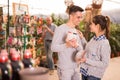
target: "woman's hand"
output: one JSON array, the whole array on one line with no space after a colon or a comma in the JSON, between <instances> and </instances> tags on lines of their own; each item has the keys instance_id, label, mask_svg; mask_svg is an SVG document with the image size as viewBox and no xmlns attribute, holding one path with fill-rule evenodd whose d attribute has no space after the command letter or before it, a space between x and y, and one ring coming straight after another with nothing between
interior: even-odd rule
<instances>
[{"instance_id":1,"label":"woman's hand","mask_svg":"<svg viewBox=\"0 0 120 80\"><path fill-rule=\"evenodd\" d=\"M80 38L84 38L83 33L81 31L77 30L78 34L79 34Z\"/></svg>"},{"instance_id":2,"label":"woman's hand","mask_svg":"<svg viewBox=\"0 0 120 80\"><path fill-rule=\"evenodd\" d=\"M84 57L80 59L80 63L82 63L86 62L86 58Z\"/></svg>"},{"instance_id":3,"label":"woman's hand","mask_svg":"<svg viewBox=\"0 0 120 80\"><path fill-rule=\"evenodd\" d=\"M85 55L86 53L86 51L81 52L83 53L79 53L79 51L76 55L75 60L77 63L82 63L86 61Z\"/></svg>"},{"instance_id":4,"label":"woman's hand","mask_svg":"<svg viewBox=\"0 0 120 80\"><path fill-rule=\"evenodd\" d=\"M76 39L72 39L67 41L66 39L66 45L67 47L71 47L75 48L78 47L78 43L77 43Z\"/></svg>"},{"instance_id":5,"label":"woman's hand","mask_svg":"<svg viewBox=\"0 0 120 80\"><path fill-rule=\"evenodd\" d=\"M81 58L79 59L75 58L75 62L79 64L81 63L85 63L86 62L86 58Z\"/></svg>"}]
</instances>

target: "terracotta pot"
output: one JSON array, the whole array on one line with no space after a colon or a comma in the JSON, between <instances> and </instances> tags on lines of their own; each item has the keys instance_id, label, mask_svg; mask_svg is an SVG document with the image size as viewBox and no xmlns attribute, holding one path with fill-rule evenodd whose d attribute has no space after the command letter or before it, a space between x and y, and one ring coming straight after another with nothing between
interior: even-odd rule
<instances>
[{"instance_id":1,"label":"terracotta pot","mask_svg":"<svg viewBox=\"0 0 120 80\"><path fill-rule=\"evenodd\" d=\"M38 67L36 68L28 68L24 69L19 72L20 76L20 79L23 80L48 80L49 78L48 69L42 67Z\"/></svg>"},{"instance_id":2,"label":"terracotta pot","mask_svg":"<svg viewBox=\"0 0 120 80\"><path fill-rule=\"evenodd\" d=\"M111 53L111 58L114 58L115 57L114 53Z\"/></svg>"},{"instance_id":3,"label":"terracotta pot","mask_svg":"<svg viewBox=\"0 0 120 80\"><path fill-rule=\"evenodd\" d=\"M102 5L101 4L97 5L99 4L93 4L95 3L92 4L93 8L98 9L100 9Z\"/></svg>"},{"instance_id":4,"label":"terracotta pot","mask_svg":"<svg viewBox=\"0 0 120 80\"><path fill-rule=\"evenodd\" d=\"M120 56L120 52L118 52L118 56Z\"/></svg>"}]
</instances>

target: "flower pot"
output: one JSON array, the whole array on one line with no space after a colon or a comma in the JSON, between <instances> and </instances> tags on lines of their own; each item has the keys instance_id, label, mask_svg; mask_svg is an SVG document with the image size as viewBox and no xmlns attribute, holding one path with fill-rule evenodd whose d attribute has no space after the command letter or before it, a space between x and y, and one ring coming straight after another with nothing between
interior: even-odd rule
<instances>
[{"instance_id":1,"label":"flower pot","mask_svg":"<svg viewBox=\"0 0 120 80\"><path fill-rule=\"evenodd\" d=\"M28 68L24 69L19 72L21 80L48 80L49 78L48 69L47 68L39 67L35 68L31 67L33 68Z\"/></svg>"},{"instance_id":2,"label":"flower pot","mask_svg":"<svg viewBox=\"0 0 120 80\"><path fill-rule=\"evenodd\" d=\"M100 9L102 5L100 4L93 4L95 3L92 4L93 8L98 9Z\"/></svg>"},{"instance_id":3,"label":"flower pot","mask_svg":"<svg viewBox=\"0 0 120 80\"><path fill-rule=\"evenodd\" d=\"M118 56L120 56L120 52L118 52Z\"/></svg>"},{"instance_id":4,"label":"flower pot","mask_svg":"<svg viewBox=\"0 0 120 80\"><path fill-rule=\"evenodd\" d=\"M115 54L113 53L111 53L111 58L114 58L115 56Z\"/></svg>"}]
</instances>

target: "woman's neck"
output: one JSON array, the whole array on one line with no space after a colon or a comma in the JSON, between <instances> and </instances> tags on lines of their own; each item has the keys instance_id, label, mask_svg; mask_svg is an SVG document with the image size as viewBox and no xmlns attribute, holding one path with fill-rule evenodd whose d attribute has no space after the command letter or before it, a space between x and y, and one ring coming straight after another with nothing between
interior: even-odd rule
<instances>
[{"instance_id":1,"label":"woman's neck","mask_svg":"<svg viewBox=\"0 0 120 80\"><path fill-rule=\"evenodd\" d=\"M96 33L96 37L98 37L102 35L104 35L104 31Z\"/></svg>"}]
</instances>

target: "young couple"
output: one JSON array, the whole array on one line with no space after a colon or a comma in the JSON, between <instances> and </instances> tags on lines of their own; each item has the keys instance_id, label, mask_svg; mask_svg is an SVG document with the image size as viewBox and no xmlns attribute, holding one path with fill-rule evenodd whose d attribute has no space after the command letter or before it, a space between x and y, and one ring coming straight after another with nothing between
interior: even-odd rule
<instances>
[{"instance_id":1,"label":"young couple","mask_svg":"<svg viewBox=\"0 0 120 80\"><path fill-rule=\"evenodd\" d=\"M101 80L105 71L109 63L111 50L110 47L108 39L109 35L109 27L110 21L108 17L106 16L100 15L94 16L91 22L90 29L91 32L95 33L94 37L88 42L86 41L81 32L76 30L75 27L79 25L79 24L82 19L82 14L83 10L81 7L74 5L73 5L68 8L69 19L67 23L65 24L63 24L56 28L54 34L51 47L52 51L57 52L58 52L58 65L57 69L59 80L80 80L79 72L82 76L82 80ZM81 63L80 67L80 71L77 70L78 66L78 63ZM72 59L73 55L76 52L75 60ZM85 49L84 47L85 45Z\"/></svg>"}]
</instances>

